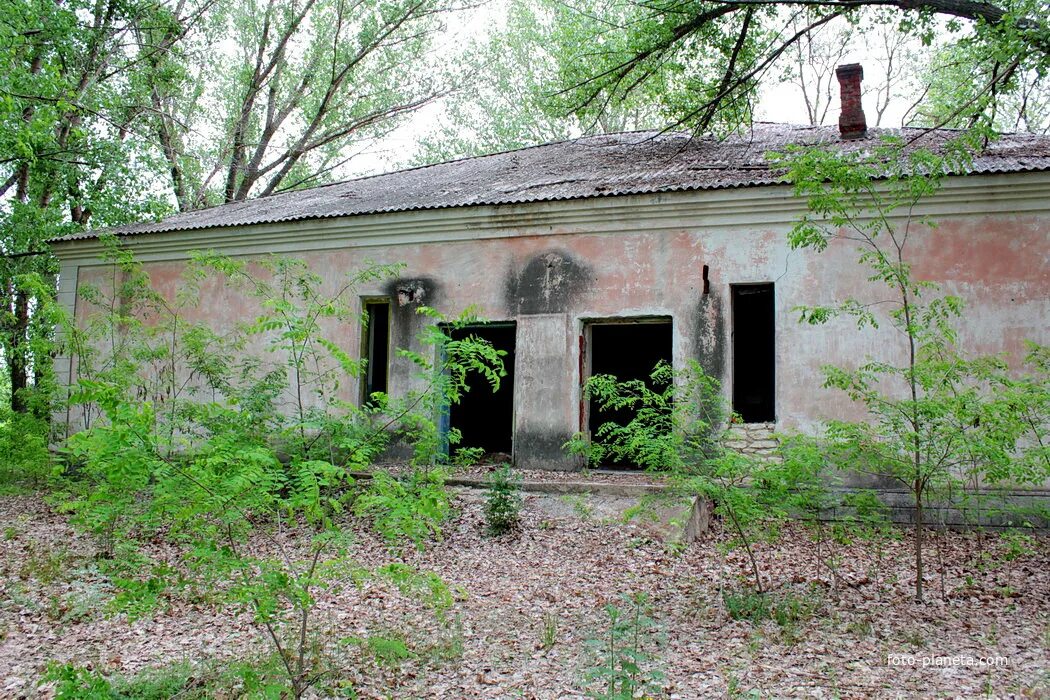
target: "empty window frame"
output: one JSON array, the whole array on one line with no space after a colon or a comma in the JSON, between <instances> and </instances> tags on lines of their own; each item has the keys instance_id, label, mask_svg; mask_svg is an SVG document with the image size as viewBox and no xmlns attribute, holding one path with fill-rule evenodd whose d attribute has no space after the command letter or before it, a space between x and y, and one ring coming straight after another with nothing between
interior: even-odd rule
<instances>
[{"instance_id":1,"label":"empty window frame","mask_svg":"<svg viewBox=\"0 0 1050 700\"><path fill-rule=\"evenodd\" d=\"M745 423L771 422L775 420L775 332L774 285L770 283L731 285L733 342L733 410L740 415Z\"/></svg>"},{"instance_id":2,"label":"empty window frame","mask_svg":"<svg viewBox=\"0 0 1050 700\"><path fill-rule=\"evenodd\" d=\"M365 369L362 379L362 403L367 402L373 393L386 393L388 389L388 382L390 351L390 304L388 298L380 299L364 299L363 304L366 327L362 337L362 357L365 361Z\"/></svg>"}]
</instances>

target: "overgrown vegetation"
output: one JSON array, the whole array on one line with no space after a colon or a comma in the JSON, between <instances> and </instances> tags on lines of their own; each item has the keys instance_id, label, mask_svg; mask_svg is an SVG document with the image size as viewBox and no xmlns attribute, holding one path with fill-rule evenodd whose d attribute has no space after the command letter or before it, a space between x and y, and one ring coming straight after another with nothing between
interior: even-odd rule
<instances>
[{"instance_id":1,"label":"overgrown vegetation","mask_svg":"<svg viewBox=\"0 0 1050 700\"><path fill-rule=\"evenodd\" d=\"M962 317L962 300L939 292L935 284L914 278L909 240L936 224L913 214L920 201L935 194L945 173L962 168L973 144L967 140L947 145L938 155L891 139L869 151L806 149L773 156L810 209L791 230L791 246L823 250L833 239L855 244L872 286L873 299L847 298L833 305L798 308L803 323L823 324L844 316L852 319L860 329L878 333L884 323L892 332L883 344L884 356L867 358L856 367L825 367L825 387L841 390L868 413L863 420L830 420L822 437L781 436L775 453L760 458L724 448L732 419L718 382L693 361L677 372L665 363L657 364L648 380L620 381L606 374L589 378L583 392L601 411L627 409L631 417L626 423L605 422L593 436L577 435L565 447L595 465L610 459L665 473L678 490L712 500L748 557L756 591L763 593L762 575L752 547L756 539L776 536L778 523L790 515L811 522L817 539L817 559L836 577L835 562L820 514L840 505L848 515L836 528L854 530L862 536L879 531L886 512L868 492L833 497L828 488L836 474L867 473L898 481L909 490L914 511L915 597L923 600L924 540L930 523L924 512L936 501L960 508L979 522L991 516L1029 526L1039 517L999 501L994 508L987 502L992 489L1044 484L1050 477L1050 350L1030 342L1021 363L1004 356L970 356L959 346L956 325Z\"/></svg>"},{"instance_id":2,"label":"overgrown vegetation","mask_svg":"<svg viewBox=\"0 0 1050 700\"><path fill-rule=\"evenodd\" d=\"M486 522L486 532L491 536L499 536L514 530L519 524L522 501L520 490L520 478L513 473L509 465L503 464L489 476L484 510Z\"/></svg>"},{"instance_id":3,"label":"overgrown vegetation","mask_svg":"<svg viewBox=\"0 0 1050 700\"><path fill-rule=\"evenodd\" d=\"M799 307L802 322L822 325L842 316L884 337L885 352L851 367L825 366L825 386L839 390L866 409L864 421L829 420L826 437L837 467L895 479L910 491L914 517L915 598L923 599L925 510L932 501L953 502L981 514L981 502L990 488L1043 484L1050 476L1050 349L1031 343L1021 364L1005 356L981 356L966 352L959 344L957 326L963 315L963 301L914 276L915 253L909 245L920 232L935 229L935 221L914 215L917 204L937 191L945 174L966 165L972 145L966 138L945 147L939 155L890 138L871 150L847 152L807 149L777 156L798 196L806 198L809 211L791 230L790 245L822 251L836 239L854 245L873 285L872 299L847 298L829 306ZM1031 521L1015 515L1014 521L1025 525Z\"/></svg>"},{"instance_id":4,"label":"overgrown vegetation","mask_svg":"<svg viewBox=\"0 0 1050 700\"><path fill-rule=\"evenodd\" d=\"M85 299L93 309L86 324L66 329L80 369L68 405L83 426L62 447L68 464L52 500L95 538L106 569L119 589L116 605L131 615L149 614L162 595L193 587L214 604L246 610L277 656L287 688L295 698L329 679L329 651L317 636L314 610L319 594L332 587L380 576L444 616L453 599L440 579L400 564L365 570L353 562L353 544L339 520L349 511L367 519L392 548L410 544L420 547L439 533L450 507L443 485L444 442L434 422L440 407L456 401L475 372L496 388L503 373L500 353L473 336L454 341L440 329L456 328L474 318L448 319L422 308L435 321L422 340L442 361L403 351L418 368L424 388L395 400L376 394L364 408L342 398L342 381L361 375L362 363L338 343L336 329L359 320L350 305L360 284L395 275L397 266L372 266L330 288L301 261L274 257L252 266L210 254L196 255L178 289L165 297L129 252L112 242L109 253L112 275L107 283L85 288ZM194 320L202 283L215 276L256 302L255 319L225 334ZM393 439L413 448L410 472L397 476L379 471L366 483L357 483L350 472L368 467ZM142 545L159 538L172 542L181 554L176 562L151 562ZM311 533L304 544L291 545L281 533L290 525ZM97 685L89 676L68 671L63 682Z\"/></svg>"},{"instance_id":5,"label":"overgrown vegetation","mask_svg":"<svg viewBox=\"0 0 1050 700\"><path fill-rule=\"evenodd\" d=\"M731 415L717 379L708 375L698 363L692 360L684 370L674 371L666 362L656 365L648 383L641 380L619 381L610 375L595 375L584 385L585 396L595 398L600 409L630 409L632 418L623 425L611 421L600 426L594 439L578 434L565 447L595 464L610 456L666 475L676 492L709 499L735 536L729 544L744 548L751 566L754 585L759 592L763 591L762 575L752 547L756 539L776 536L777 524L790 515L817 509L824 494L820 460L798 458L809 443L800 437L783 446L776 460L743 454L723 447Z\"/></svg>"}]
</instances>

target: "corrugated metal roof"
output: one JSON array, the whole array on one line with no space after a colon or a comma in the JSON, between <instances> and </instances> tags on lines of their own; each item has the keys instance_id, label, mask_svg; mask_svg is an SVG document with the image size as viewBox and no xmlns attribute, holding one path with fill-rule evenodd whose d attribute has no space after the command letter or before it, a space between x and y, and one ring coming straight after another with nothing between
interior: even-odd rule
<instances>
[{"instance_id":1,"label":"corrugated metal roof","mask_svg":"<svg viewBox=\"0 0 1050 700\"><path fill-rule=\"evenodd\" d=\"M936 148L959 132L941 131L871 129L865 139L842 142L835 127L810 127L757 123L751 132L726 139L696 138L680 133L638 132L588 137L372 176L174 215L159 221L129 225L108 231L120 235L154 233L419 210L563 200L672 191L732 188L775 184L780 180L766 163L765 153L792 145L833 144L840 148L857 149L874 146L884 134L916 140L911 147ZM1050 138L1029 134L1004 135L975 159L968 173L1005 173L1050 170ZM96 237L100 231L94 230L70 236L66 240Z\"/></svg>"}]
</instances>

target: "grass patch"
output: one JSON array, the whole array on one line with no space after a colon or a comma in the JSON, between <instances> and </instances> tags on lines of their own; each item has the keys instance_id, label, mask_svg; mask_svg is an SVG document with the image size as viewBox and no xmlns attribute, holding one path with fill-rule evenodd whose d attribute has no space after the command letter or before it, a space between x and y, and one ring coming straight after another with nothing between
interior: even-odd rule
<instances>
[{"instance_id":1,"label":"grass patch","mask_svg":"<svg viewBox=\"0 0 1050 700\"><path fill-rule=\"evenodd\" d=\"M758 624L771 619L784 628L791 627L812 617L819 604L819 599L812 593L800 594L789 592L776 592L758 593L749 589L728 589L723 592L723 605L730 618L736 620L745 620Z\"/></svg>"}]
</instances>

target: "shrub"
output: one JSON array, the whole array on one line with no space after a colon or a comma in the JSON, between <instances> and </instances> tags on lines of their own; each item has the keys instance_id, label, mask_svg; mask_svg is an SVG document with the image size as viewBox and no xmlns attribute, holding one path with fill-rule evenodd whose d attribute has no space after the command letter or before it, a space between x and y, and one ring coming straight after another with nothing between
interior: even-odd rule
<instances>
[{"instance_id":1,"label":"shrub","mask_svg":"<svg viewBox=\"0 0 1050 700\"><path fill-rule=\"evenodd\" d=\"M486 531L491 536L499 536L511 531L519 525L522 497L520 491L520 478L513 473L509 465L504 464L489 476L484 510L486 522Z\"/></svg>"},{"instance_id":2,"label":"shrub","mask_svg":"<svg viewBox=\"0 0 1050 700\"><path fill-rule=\"evenodd\" d=\"M706 374L698 363L691 360L683 370L675 372L663 361L654 368L650 384L636 380L621 382L607 375L594 376L585 387L585 394L596 397L602 407L631 409L633 417L627 424L605 423L590 442L580 433L564 446L571 452L585 455L592 463L609 456L665 474L675 491L713 500L716 513L725 519L734 535L730 544L746 549L757 590L762 591L762 579L751 543L758 537L769 537L777 533L777 523L791 514L819 509L826 491L819 475L824 462L810 458L814 451L802 448L803 437L786 441L780 459L765 459L725 449L724 445L730 414L718 380Z\"/></svg>"},{"instance_id":3,"label":"shrub","mask_svg":"<svg viewBox=\"0 0 1050 700\"><path fill-rule=\"evenodd\" d=\"M445 473L439 468L415 469L407 476L397 477L385 471L374 471L371 486L354 502L354 513L370 519L374 528L388 544L395 545L407 538L419 548L432 536L440 536L442 523L447 519L451 510L449 498L444 485Z\"/></svg>"},{"instance_id":4,"label":"shrub","mask_svg":"<svg viewBox=\"0 0 1050 700\"><path fill-rule=\"evenodd\" d=\"M13 412L6 407L0 405L0 489L40 488L45 485L52 469L52 457L48 446L49 436L47 421L30 414Z\"/></svg>"}]
</instances>

